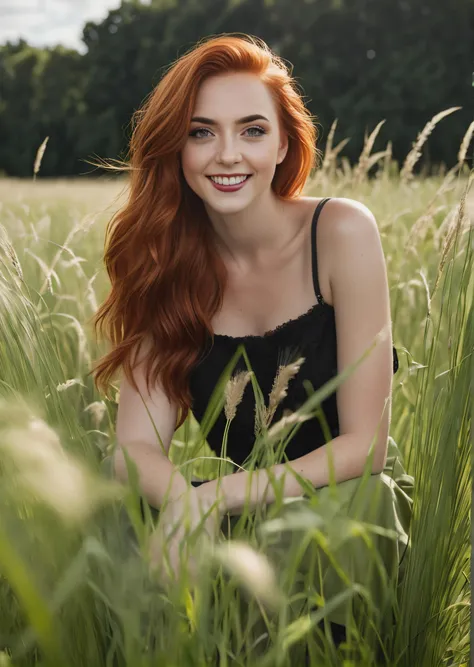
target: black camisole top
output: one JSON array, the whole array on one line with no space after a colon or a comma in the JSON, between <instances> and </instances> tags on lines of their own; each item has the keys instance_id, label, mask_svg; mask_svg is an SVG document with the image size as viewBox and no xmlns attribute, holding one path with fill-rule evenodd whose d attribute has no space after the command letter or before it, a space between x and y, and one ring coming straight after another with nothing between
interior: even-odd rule
<instances>
[{"instance_id":1,"label":"black camisole top","mask_svg":"<svg viewBox=\"0 0 474 667\"><path fill-rule=\"evenodd\" d=\"M330 198L325 198L318 205L314 214L311 227L312 269L313 282L317 303L299 317L289 320L262 335L251 335L237 337L215 334L213 344L211 338L203 356L193 369L190 378L190 389L192 397L192 412L199 423L202 419L211 396L222 373L240 344L244 345L257 381L267 405L278 366L293 362L299 357L306 358L297 374L289 382L286 396L279 405L272 420L272 424L280 420L286 410L295 411L309 398L303 382L309 379L315 392L337 374L337 345L334 307L325 302L320 292L317 266L316 233L317 222L322 208ZM226 456L239 465L243 464L254 446L255 398L251 382L248 382L229 429ZM302 423L284 451L289 460L296 459L322 446L327 442L319 419L315 417ZM320 404L333 439L339 435L339 426L335 392ZM226 419L223 408L207 436L207 442L216 454L220 457ZM248 370L242 355L236 364L233 375L242 370ZM397 352L393 347L394 373L398 368Z\"/></svg>"}]
</instances>

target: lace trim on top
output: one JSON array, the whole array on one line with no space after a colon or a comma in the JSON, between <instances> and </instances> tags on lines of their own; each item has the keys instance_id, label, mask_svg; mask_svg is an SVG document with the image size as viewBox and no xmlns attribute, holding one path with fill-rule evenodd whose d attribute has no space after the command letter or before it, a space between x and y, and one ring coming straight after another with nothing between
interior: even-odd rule
<instances>
[{"instance_id":1,"label":"lace trim on top","mask_svg":"<svg viewBox=\"0 0 474 667\"><path fill-rule=\"evenodd\" d=\"M290 328L305 322L315 313L323 313L334 312L334 307L324 302L321 304L315 304L305 312L295 318L288 320L274 328L266 332L262 335L255 334L249 334L245 336L234 336L223 334L213 334L213 338L221 341L244 342L253 342L273 339L277 334L286 333ZM393 373L395 374L399 368L399 362L398 353L396 347L392 345L393 361ZM212 345L204 358L206 358L212 349ZM292 337L295 332L291 332Z\"/></svg>"},{"instance_id":2,"label":"lace trim on top","mask_svg":"<svg viewBox=\"0 0 474 667\"><path fill-rule=\"evenodd\" d=\"M269 338L293 325L298 324L311 316L315 312L322 311L326 309L330 309L334 308L325 302L315 304L312 306L305 312L295 318L290 319L277 326L273 329L268 330L261 335L257 334L251 334L240 336L233 336L231 335L214 333L213 336L216 339L239 341L243 341Z\"/></svg>"}]
</instances>

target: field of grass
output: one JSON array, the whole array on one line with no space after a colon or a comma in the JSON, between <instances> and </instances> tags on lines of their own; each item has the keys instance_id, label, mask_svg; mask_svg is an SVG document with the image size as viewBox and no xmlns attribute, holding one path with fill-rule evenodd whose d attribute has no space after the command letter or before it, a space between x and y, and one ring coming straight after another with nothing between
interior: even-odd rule
<instances>
[{"instance_id":1,"label":"field of grass","mask_svg":"<svg viewBox=\"0 0 474 667\"><path fill-rule=\"evenodd\" d=\"M367 608L368 625L361 632L354 625L345 644L336 651L329 641L316 635L315 626L340 600L326 599L320 611L288 618L288 583L297 569L292 550L284 566L285 576L275 577L270 562L256 552L256 537L250 526L241 541L203 560L198 584L192 586L185 578L165 593L149 573L146 556L151 524L140 519L136 488L123 489L107 476L107 457L113 449L116 403L97 394L89 372L93 361L105 350L105 344L94 340L90 319L109 289L102 258L105 224L123 200L126 182L108 178L49 181L0 180L0 438L1 460L0 509L0 665L68 667L122 666L199 667L214 665L302 666L301 642L308 642L312 665L427 667L467 665L469 654L470 593L469 588L471 390L474 342L473 199L470 187L472 176L464 163L473 127L460 148L460 163L450 171L427 177L411 175L418 154L414 150L400 170L388 153L370 155L375 134L369 138L359 164L353 168L338 156L341 147L327 146L323 167L308 185L305 195L357 198L372 210L379 224L390 280L394 342L401 364L394 380L391 434L401 450L407 471L416 478L410 554L395 606L396 621L375 656L376 616ZM334 514L319 506L299 521L300 539L314 539L332 549ZM190 419L175 435L171 455L179 465L194 457L199 439L198 425ZM188 477L212 474L217 462L200 460L182 468ZM354 525L340 519L338 539L349 546ZM347 582L347 597L362 593L356 582ZM272 639L269 650L259 651L266 632ZM357 530L369 537L369 528L360 523Z\"/></svg>"}]
</instances>

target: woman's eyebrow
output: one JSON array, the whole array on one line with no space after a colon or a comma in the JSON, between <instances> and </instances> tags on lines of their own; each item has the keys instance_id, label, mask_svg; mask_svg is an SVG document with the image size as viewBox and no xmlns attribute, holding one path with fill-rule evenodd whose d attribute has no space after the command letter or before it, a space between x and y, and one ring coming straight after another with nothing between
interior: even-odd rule
<instances>
[{"instance_id":1,"label":"woman's eyebrow","mask_svg":"<svg viewBox=\"0 0 474 667\"><path fill-rule=\"evenodd\" d=\"M254 114L252 115L246 116L242 118L235 121L235 124L239 125L258 120L264 120L268 122L270 121L266 117L260 114ZM219 125L218 121L205 117L200 116L196 116L191 118L191 122L197 122L206 124L211 125Z\"/></svg>"}]
</instances>

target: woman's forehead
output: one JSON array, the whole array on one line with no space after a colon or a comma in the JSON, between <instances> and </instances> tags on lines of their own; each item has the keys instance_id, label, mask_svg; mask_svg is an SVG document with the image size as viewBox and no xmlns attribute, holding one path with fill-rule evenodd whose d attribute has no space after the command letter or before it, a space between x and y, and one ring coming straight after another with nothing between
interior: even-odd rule
<instances>
[{"instance_id":1,"label":"woman's forehead","mask_svg":"<svg viewBox=\"0 0 474 667\"><path fill-rule=\"evenodd\" d=\"M222 75L208 78L202 83L197 96L195 107L193 111L193 116L204 116L218 120L227 121L234 121L250 115L260 114L266 117L269 121L274 120L275 112L273 99L266 85L255 75L232 73L234 74Z\"/></svg>"}]
</instances>

